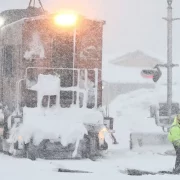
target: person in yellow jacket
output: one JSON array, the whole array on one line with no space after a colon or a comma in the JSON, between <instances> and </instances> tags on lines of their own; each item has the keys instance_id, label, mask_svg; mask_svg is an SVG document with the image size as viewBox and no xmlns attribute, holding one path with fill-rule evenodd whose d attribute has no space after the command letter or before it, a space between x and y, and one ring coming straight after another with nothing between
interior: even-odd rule
<instances>
[{"instance_id":1,"label":"person in yellow jacket","mask_svg":"<svg viewBox=\"0 0 180 180\"><path fill-rule=\"evenodd\" d=\"M174 121L169 130L168 135L168 139L173 145L176 152L176 159L174 173L180 173L180 115L179 113L176 117L175 115Z\"/></svg>"}]
</instances>

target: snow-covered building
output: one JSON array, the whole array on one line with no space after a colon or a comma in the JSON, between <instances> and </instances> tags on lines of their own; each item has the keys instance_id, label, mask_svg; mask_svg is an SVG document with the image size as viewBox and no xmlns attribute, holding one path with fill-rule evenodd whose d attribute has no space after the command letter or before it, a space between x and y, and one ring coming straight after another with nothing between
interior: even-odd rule
<instances>
[{"instance_id":1,"label":"snow-covered building","mask_svg":"<svg viewBox=\"0 0 180 180\"><path fill-rule=\"evenodd\" d=\"M159 58L153 57L151 56L146 53L142 52L144 51L137 50L137 51L127 53L124 55L116 58L110 61L111 64L112 62L112 64L124 67L129 67L146 68L144 67L152 68L157 64L161 64L162 62L162 60L157 59Z\"/></svg>"},{"instance_id":2,"label":"snow-covered building","mask_svg":"<svg viewBox=\"0 0 180 180\"><path fill-rule=\"evenodd\" d=\"M138 51L128 53L120 57L116 58L112 60L107 64L103 64L103 72L104 90L103 95L104 103L112 101L117 95L127 93L136 90L144 88L147 89L155 88L155 83L150 79L146 79L141 76L141 71L144 69L151 69L157 64L161 64L164 62L163 61L151 56L139 50L136 50ZM164 74L163 72L163 77L167 77ZM165 82L167 80L163 80L165 84ZM162 78L161 81L162 83ZM107 99L108 96L108 101Z\"/></svg>"}]
</instances>

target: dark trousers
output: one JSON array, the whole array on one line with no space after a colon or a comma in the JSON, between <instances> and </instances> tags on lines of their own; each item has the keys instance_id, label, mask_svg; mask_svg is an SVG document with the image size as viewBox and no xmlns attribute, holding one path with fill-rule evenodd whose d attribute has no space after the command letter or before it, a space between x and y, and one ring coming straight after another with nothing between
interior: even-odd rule
<instances>
[{"instance_id":1,"label":"dark trousers","mask_svg":"<svg viewBox=\"0 0 180 180\"><path fill-rule=\"evenodd\" d=\"M176 157L175 166L175 170L174 168L175 173L180 173L180 147L179 146L175 146L174 144L174 146L176 153Z\"/></svg>"}]
</instances>

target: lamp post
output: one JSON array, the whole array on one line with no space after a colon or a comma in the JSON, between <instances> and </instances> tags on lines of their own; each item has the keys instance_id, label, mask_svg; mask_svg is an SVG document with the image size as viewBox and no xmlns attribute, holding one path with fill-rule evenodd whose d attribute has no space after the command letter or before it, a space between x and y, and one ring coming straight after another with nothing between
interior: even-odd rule
<instances>
[{"instance_id":1,"label":"lamp post","mask_svg":"<svg viewBox=\"0 0 180 180\"><path fill-rule=\"evenodd\" d=\"M167 98L168 112L169 122L171 118L172 101L172 20L173 22L172 15L172 0L167 0L168 5L167 20Z\"/></svg>"},{"instance_id":2,"label":"lamp post","mask_svg":"<svg viewBox=\"0 0 180 180\"><path fill-rule=\"evenodd\" d=\"M172 22L175 20L180 20L180 18L172 18L172 4L173 0L167 0L168 7L167 8L167 18L162 18L167 21L167 64L165 64L165 67L167 67L167 99L168 113L168 117L169 121L171 121L171 117L172 101L172 68L177 65L172 64Z\"/></svg>"},{"instance_id":3,"label":"lamp post","mask_svg":"<svg viewBox=\"0 0 180 180\"><path fill-rule=\"evenodd\" d=\"M76 26L75 24L73 31L73 80L72 85L74 88L74 70L75 66L76 52ZM72 103L75 104L75 103L74 99L75 101L74 95L75 97L74 91L71 92L73 92L72 96L73 95L72 99Z\"/></svg>"}]
</instances>

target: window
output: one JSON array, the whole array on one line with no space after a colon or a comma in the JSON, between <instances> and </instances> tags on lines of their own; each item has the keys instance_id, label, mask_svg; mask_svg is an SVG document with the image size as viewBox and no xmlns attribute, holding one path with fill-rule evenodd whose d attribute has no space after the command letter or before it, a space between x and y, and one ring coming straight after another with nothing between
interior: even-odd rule
<instances>
[{"instance_id":1,"label":"window","mask_svg":"<svg viewBox=\"0 0 180 180\"><path fill-rule=\"evenodd\" d=\"M26 107L34 108L37 107L37 93L38 92L27 89L24 87L25 90L24 91L23 95ZM22 105L23 107L23 104Z\"/></svg>"},{"instance_id":2,"label":"window","mask_svg":"<svg viewBox=\"0 0 180 180\"><path fill-rule=\"evenodd\" d=\"M4 75L6 76L10 76L11 78L12 74L13 62L13 46L6 46L4 52Z\"/></svg>"},{"instance_id":3,"label":"window","mask_svg":"<svg viewBox=\"0 0 180 180\"><path fill-rule=\"evenodd\" d=\"M42 107L48 107L48 101L49 97L47 96L43 96L42 103Z\"/></svg>"},{"instance_id":4,"label":"window","mask_svg":"<svg viewBox=\"0 0 180 180\"><path fill-rule=\"evenodd\" d=\"M56 98L57 98L55 94L54 96L50 96L50 107L52 107L56 105Z\"/></svg>"},{"instance_id":5,"label":"window","mask_svg":"<svg viewBox=\"0 0 180 180\"><path fill-rule=\"evenodd\" d=\"M56 105L56 95L52 95L52 96L45 95L44 97L43 95L42 103L42 107L52 107Z\"/></svg>"}]
</instances>

